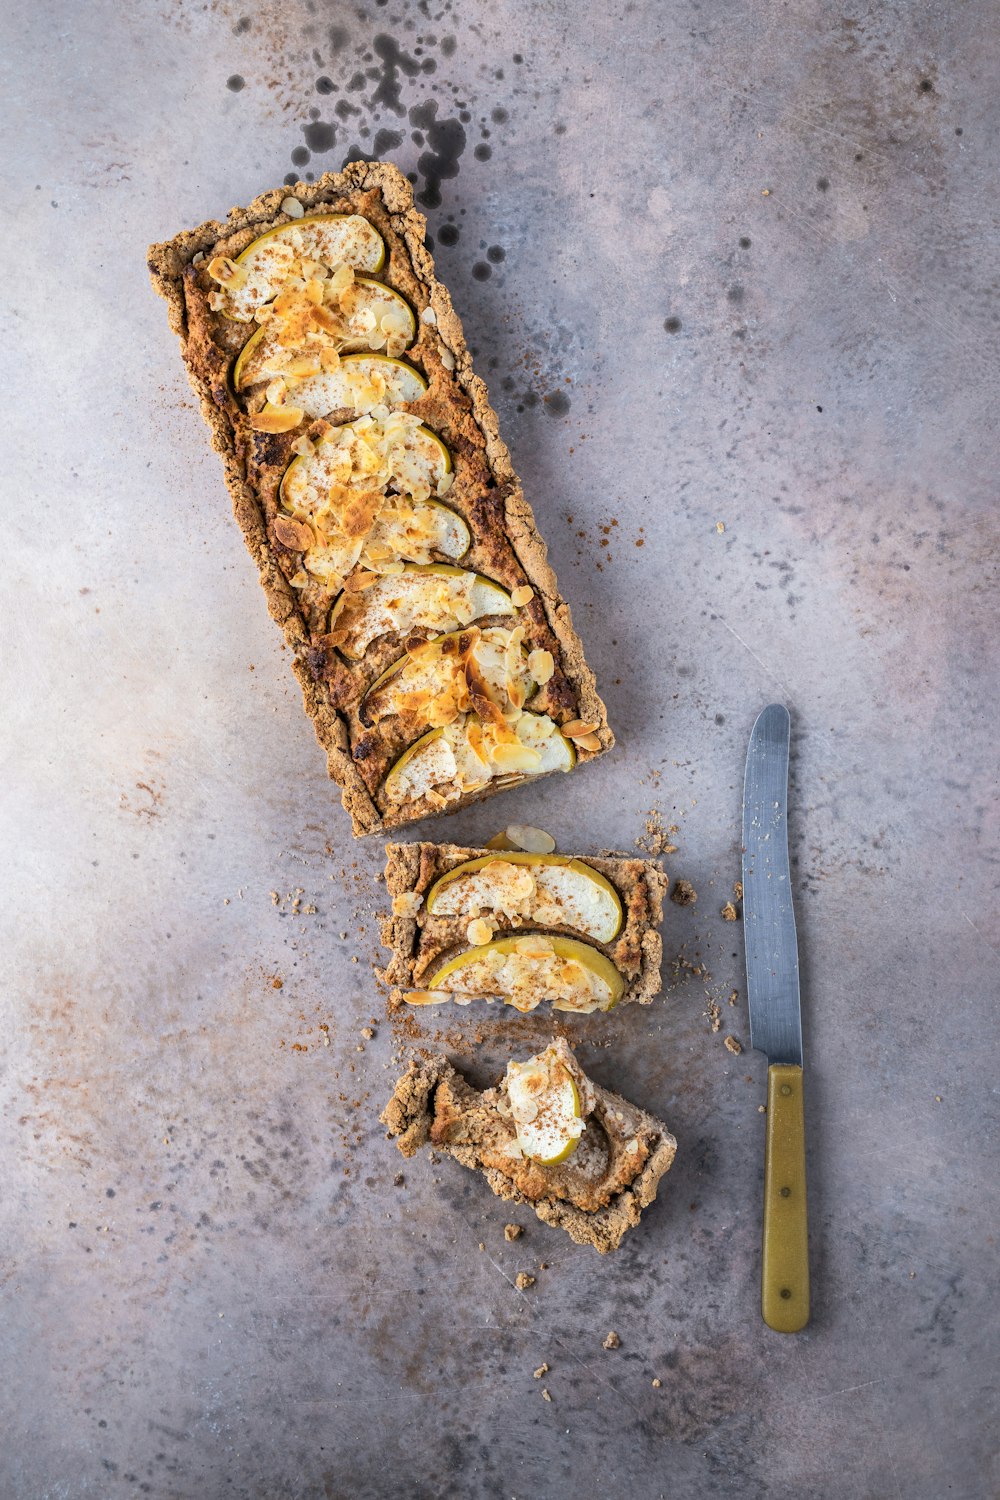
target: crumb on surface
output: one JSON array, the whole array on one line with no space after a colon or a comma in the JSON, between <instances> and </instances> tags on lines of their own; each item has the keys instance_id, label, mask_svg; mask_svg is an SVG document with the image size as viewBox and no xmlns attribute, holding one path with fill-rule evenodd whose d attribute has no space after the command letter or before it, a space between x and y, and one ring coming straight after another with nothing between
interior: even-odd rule
<instances>
[{"instance_id":1,"label":"crumb on surface","mask_svg":"<svg viewBox=\"0 0 1000 1500\"><path fill-rule=\"evenodd\" d=\"M543 1362L538 1368L533 1371L533 1378L537 1380L540 1379L549 1372L550 1368L547 1362Z\"/></svg>"},{"instance_id":2,"label":"crumb on surface","mask_svg":"<svg viewBox=\"0 0 1000 1500\"><path fill-rule=\"evenodd\" d=\"M536 1278L528 1273L522 1271L518 1273L515 1279L515 1285L518 1290L526 1290L535 1284Z\"/></svg>"},{"instance_id":3,"label":"crumb on surface","mask_svg":"<svg viewBox=\"0 0 1000 1500\"><path fill-rule=\"evenodd\" d=\"M735 1037L731 1035L727 1035L724 1040L724 1045L728 1051L734 1055L739 1055L743 1052L743 1047L740 1041Z\"/></svg>"},{"instance_id":4,"label":"crumb on surface","mask_svg":"<svg viewBox=\"0 0 1000 1500\"><path fill-rule=\"evenodd\" d=\"M743 897L743 882L740 880L734 882L733 888L734 896L737 901L742 901Z\"/></svg>"},{"instance_id":5,"label":"crumb on surface","mask_svg":"<svg viewBox=\"0 0 1000 1500\"><path fill-rule=\"evenodd\" d=\"M679 877L674 883L670 893L670 898L673 903L682 907L694 905L698 899L697 893L690 882Z\"/></svg>"},{"instance_id":6,"label":"crumb on surface","mask_svg":"<svg viewBox=\"0 0 1000 1500\"><path fill-rule=\"evenodd\" d=\"M401 1172L399 1172L394 1175L393 1181L393 1185L397 1187L404 1186L405 1184L405 1175Z\"/></svg>"},{"instance_id":7,"label":"crumb on surface","mask_svg":"<svg viewBox=\"0 0 1000 1500\"><path fill-rule=\"evenodd\" d=\"M725 903L721 909L721 915L723 919L728 922L735 922L738 918L738 912L736 906L730 901Z\"/></svg>"},{"instance_id":8,"label":"crumb on surface","mask_svg":"<svg viewBox=\"0 0 1000 1500\"><path fill-rule=\"evenodd\" d=\"M662 1381L657 1377L652 1379L652 1387L655 1389L660 1389L662 1386Z\"/></svg>"},{"instance_id":9,"label":"crumb on surface","mask_svg":"<svg viewBox=\"0 0 1000 1500\"><path fill-rule=\"evenodd\" d=\"M360 1030L360 1036L366 1040L372 1040L376 1037L376 1032L372 1026L366 1026Z\"/></svg>"},{"instance_id":10,"label":"crumb on surface","mask_svg":"<svg viewBox=\"0 0 1000 1500\"><path fill-rule=\"evenodd\" d=\"M479 1252L485 1252L486 1246L484 1242L479 1242L478 1246Z\"/></svg>"},{"instance_id":11,"label":"crumb on surface","mask_svg":"<svg viewBox=\"0 0 1000 1500\"><path fill-rule=\"evenodd\" d=\"M547 1388L543 1388L541 1393L543 1399L547 1402L551 1403L553 1398Z\"/></svg>"},{"instance_id":12,"label":"crumb on surface","mask_svg":"<svg viewBox=\"0 0 1000 1500\"><path fill-rule=\"evenodd\" d=\"M512 1242L518 1239L523 1233L523 1226L511 1223L504 1226L504 1237L507 1242Z\"/></svg>"},{"instance_id":13,"label":"crumb on surface","mask_svg":"<svg viewBox=\"0 0 1000 1500\"><path fill-rule=\"evenodd\" d=\"M611 1350L618 1349L621 1344L620 1336L616 1331L610 1330L606 1336L602 1343L602 1347L607 1350Z\"/></svg>"}]
</instances>

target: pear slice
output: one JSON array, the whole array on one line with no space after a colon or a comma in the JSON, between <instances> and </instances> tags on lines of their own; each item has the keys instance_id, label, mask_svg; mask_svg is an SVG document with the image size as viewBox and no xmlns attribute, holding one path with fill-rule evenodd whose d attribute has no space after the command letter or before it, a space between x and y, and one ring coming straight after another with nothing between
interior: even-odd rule
<instances>
[{"instance_id":1,"label":"pear slice","mask_svg":"<svg viewBox=\"0 0 1000 1500\"><path fill-rule=\"evenodd\" d=\"M469 727L479 724L474 715L468 715L451 724L430 730L411 745L391 767L383 783L383 791L390 804L397 805L419 800L432 790L451 801L496 779L516 779L499 772L472 749L468 739ZM535 729L534 721L545 719L546 732L535 732L537 754L530 768L516 773L516 778L570 770L575 763L575 752L571 742L561 735L552 721L541 715L524 713L518 721L518 734L526 744L530 740L520 726L527 725L528 732Z\"/></svg>"},{"instance_id":2,"label":"pear slice","mask_svg":"<svg viewBox=\"0 0 1000 1500\"><path fill-rule=\"evenodd\" d=\"M497 584L479 574L451 564L428 564L406 563L400 573L379 575L365 589L341 592L334 603L329 620L329 630L347 633L337 646L347 657L361 660L372 641L383 635L418 629L450 631L487 616L509 616L515 611L509 594Z\"/></svg>"},{"instance_id":3,"label":"pear slice","mask_svg":"<svg viewBox=\"0 0 1000 1500\"><path fill-rule=\"evenodd\" d=\"M378 272L385 263L385 244L381 236L361 215L327 214L312 215L274 227L252 241L235 260L241 274L224 292L226 316L238 322L250 322L257 308L272 300L302 260L319 262L331 269L339 264L346 264L361 272Z\"/></svg>"},{"instance_id":4,"label":"pear slice","mask_svg":"<svg viewBox=\"0 0 1000 1500\"><path fill-rule=\"evenodd\" d=\"M551 1046L522 1064L512 1060L508 1064L504 1081L511 1117L515 1123L516 1141L523 1155L543 1166L555 1166L567 1161L576 1149L585 1128L584 1103L572 1071L556 1046Z\"/></svg>"},{"instance_id":5,"label":"pear slice","mask_svg":"<svg viewBox=\"0 0 1000 1500\"><path fill-rule=\"evenodd\" d=\"M368 314L374 317L377 325L389 313L394 316L406 341L407 348L414 342L417 330L416 318L410 305L401 295L382 283L368 278L358 277L343 297L340 310L347 327L346 337L342 340L317 332L295 347L286 347L279 342L279 327L273 319L262 325L249 339L236 359L232 374L233 389L238 393L253 385L280 375L287 370L292 361L324 348L337 348L341 353L370 351L369 334L364 322Z\"/></svg>"},{"instance_id":6,"label":"pear slice","mask_svg":"<svg viewBox=\"0 0 1000 1500\"><path fill-rule=\"evenodd\" d=\"M544 1000L551 1001L554 1009L582 1013L611 1010L623 994L626 981L614 965L601 951L578 939L529 933L501 938L466 951L450 959L423 984L428 991L447 989L460 1004L472 999L500 997L523 1013L533 1010Z\"/></svg>"},{"instance_id":7,"label":"pear slice","mask_svg":"<svg viewBox=\"0 0 1000 1500\"><path fill-rule=\"evenodd\" d=\"M448 685L458 662L470 644L466 629L450 632L411 648L373 682L361 702L358 712L364 724L372 725L403 710L405 697L425 692L429 700ZM507 654L510 632L500 627L490 627L481 632L469 651L495 702L502 704L508 701L507 674ZM520 670L515 677L522 705L536 689L528 668L528 652L522 647L520 653Z\"/></svg>"},{"instance_id":8,"label":"pear slice","mask_svg":"<svg viewBox=\"0 0 1000 1500\"><path fill-rule=\"evenodd\" d=\"M334 369L293 381L289 401L311 418L322 417L333 411L349 409L361 415L380 407L394 408L417 401L428 390L428 383L416 369L404 361L381 354L347 354Z\"/></svg>"},{"instance_id":9,"label":"pear slice","mask_svg":"<svg viewBox=\"0 0 1000 1500\"><path fill-rule=\"evenodd\" d=\"M366 468L381 460L389 484L399 493L424 499L424 491L432 497L447 487L447 477L452 471L451 453L438 435L405 413L393 413L382 423L366 417L355 423L330 428L316 440L311 453L294 457L283 474L279 490L280 502L291 511L315 512L323 506L333 483L345 482L345 474L355 477L352 449L360 441L365 447Z\"/></svg>"},{"instance_id":10,"label":"pear slice","mask_svg":"<svg viewBox=\"0 0 1000 1500\"><path fill-rule=\"evenodd\" d=\"M458 865L435 882L426 895L426 909L431 915L471 917L482 912L497 912L532 926L569 927L594 940L608 944L616 938L623 923L623 909L617 890L607 878L585 862L569 856L532 854L520 851L479 857Z\"/></svg>"}]
</instances>

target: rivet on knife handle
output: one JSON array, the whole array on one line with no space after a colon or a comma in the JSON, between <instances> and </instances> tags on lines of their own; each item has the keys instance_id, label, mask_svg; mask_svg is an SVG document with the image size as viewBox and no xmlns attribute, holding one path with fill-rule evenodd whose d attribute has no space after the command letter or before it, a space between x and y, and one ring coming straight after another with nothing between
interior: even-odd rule
<instances>
[{"instance_id":1,"label":"rivet on knife handle","mask_svg":"<svg viewBox=\"0 0 1000 1500\"><path fill-rule=\"evenodd\" d=\"M762 1265L762 1315L766 1324L776 1331L787 1333L799 1332L807 1324L810 1311L804 1130L803 1075L802 1067L775 1063L768 1069Z\"/></svg>"}]
</instances>

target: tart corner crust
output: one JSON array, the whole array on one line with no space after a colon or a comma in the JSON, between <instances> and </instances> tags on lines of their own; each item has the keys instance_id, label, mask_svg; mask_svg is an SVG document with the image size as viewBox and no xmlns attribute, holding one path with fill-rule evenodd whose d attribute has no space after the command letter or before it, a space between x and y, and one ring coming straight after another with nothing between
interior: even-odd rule
<instances>
[{"instance_id":1,"label":"tart corner crust","mask_svg":"<svg viewBox=\"0 0 1000 1500\"><path fill-rule=\"evenodd\" d=\"M455 360L455 379L471 403L472 415L483 436L487 462L498 486L503 487L507 534L519 562L541 601L549 627L559 643L562 670L574 690L579 718L595 723L600 748L579 754L581 764L612 748L615 739L566 601L562 599L529 503L524 497L483 381L474 372L462 328L446 287L436 278L433 260L425 245L426 220L414 205L411 185L393 164L361 161L349 164L342 172L325 174L312 184L302 183L265 192L246 206L232 209L225 221L211 220L148 248L147 263L154 290L167 302L169 325L180 339L187 372L215 448L221 456L235 516L257 568L270 613L285 634L309 718L327 758L328 774L338 784L356 836L391 829L434 813L419 806L408 816L390 817L382 813L353 760L346 719L334 705L327 684L315 674L310 663L312 643L293 588L278 565L270 543L263 504L249 481L231 415L216 395L228 372L209 356L189 318L185 284L193 258L245 229L264 230L283 218L281 203L292 196L308 211L337 201L351 210L362 195L376 194L436 315L438 332ZM449 805L449 812L507 789L497 780Z\"/></svg>"}]
</instances>

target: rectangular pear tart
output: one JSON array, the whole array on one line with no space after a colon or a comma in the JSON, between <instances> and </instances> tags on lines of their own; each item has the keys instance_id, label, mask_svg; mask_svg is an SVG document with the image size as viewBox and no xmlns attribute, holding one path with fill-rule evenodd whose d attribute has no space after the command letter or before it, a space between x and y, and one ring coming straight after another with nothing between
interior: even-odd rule
<instances>
[{"instance_id":1,"label":"rectangular pear tart","mask_svg":"<svg viewBox=\"0 0 1000 1500\"><path fill-rule=\"evenodd\" d=\"M614 743L605 711L481 381L474 373L459 320L436 274L409 184L392 165L355 161L341 173L263 194L248 206L150 248L149 267L155 288L166 300L191 381L223 462L237 520L257 565L271 612L284 631L308 711L357 835L402 825L596 756Z\"/></svg>"},{"instance_id":2,"label":"rectangular pear tart","mask_svg":"<svg viewBox=\"0 0 1000 1500\"><path fill-rule=\"evenodd\" d=\"M511 1061L499 1086L480 1093L441 1055L413 1062L399 1081L381 1118L403 1155L410 1158L425 1143L448 1154L464 1166L482 1173L496 1196L529 1205L543 1222L564 1229L576 1243L593 1245L601 1254L615 1249L656 1196L658 1184L673 1162L677 1143L662 1122L587 1078L564 1039L559 1038L538 1055L521 1063Z\"/></svg>"},{"instance_id":3,"label":"rectangular pear tart","mask_svg":"<svg viewBox=\"0 0 1000 1500\"><path fill-rule=\"evenodd\" d=\"M525 1013L548 1001L555 1010L580 1013L609 1010L622 1001L648 1004L661 988L662 941L658 932L668 880L656 862L619 855L599 857L505 851L427 843L387 844L385 879L393 910L381 923L382 942L393 955L380 976L392 989L392 1002L425 1005L499 998Z\"/></svg>"}]
</instances>

